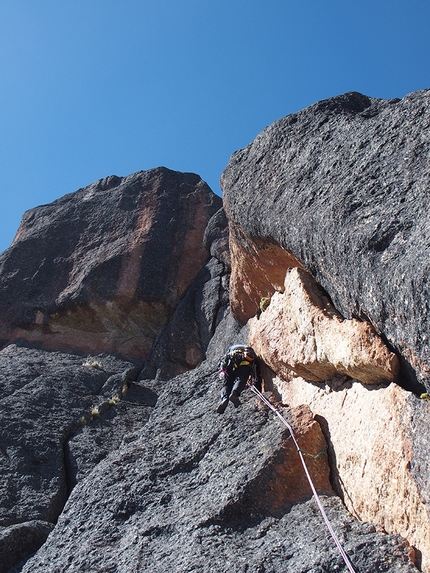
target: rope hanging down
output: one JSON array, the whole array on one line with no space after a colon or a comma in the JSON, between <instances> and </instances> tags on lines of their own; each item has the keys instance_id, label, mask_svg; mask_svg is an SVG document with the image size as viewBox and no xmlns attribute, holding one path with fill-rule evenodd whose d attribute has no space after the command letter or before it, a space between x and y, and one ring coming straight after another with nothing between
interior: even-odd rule
<instances>
[{"instance_id":1,"label":"rope hanging down","mask_svg":"<svg viewBox=\"0 0 430 573\"><path fill-rule=\"evenodd\" d=\"M278 410L271 403L252 383L249 387L257 397L273 411L287 428L296 447L302 464L307 478L316 501L325 523L350 573L356 573L338 538L329 521L313 483L304 459L302 451L299 446L291 426Z\"/></svg>"}]
</instances>

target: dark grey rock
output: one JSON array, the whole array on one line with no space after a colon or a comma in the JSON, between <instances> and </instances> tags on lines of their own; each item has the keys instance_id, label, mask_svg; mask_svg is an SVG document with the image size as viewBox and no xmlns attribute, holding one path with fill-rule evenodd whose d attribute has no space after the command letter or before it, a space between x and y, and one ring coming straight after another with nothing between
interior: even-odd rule
<instances>
[{"instance_id":1,"label":"dark grey rock","mask_svg":"<svg viewBox=\"0 0 430 573\"><path fill-rule=\"evenodd\" d=\"M210 342L207 352L207 362L208 366L216 370L221 356L223 356L229 347L234 344L247 344L249 328L247 325L241 326L234 318L231 313L230 308L227 308Z\"/></svg>"},{"instance_id":2,"label":"dark grey rock","mask_svg":"<svg viewBox=\"0 0 430 573\"><path fill-rule=\"evenodd\" d=\"M166 380L194 368L205 359L208 346L217 326L228 306L228 293L224 286L224 266L213 257L203 267L183 299L178 306L166 328L162 331L155 344L150 356L143 369L141 377L146 378L155 377Z\"/></svg>"},{"instance_id":3,"label":"dark grey rock","mask_svg":"<svg viewBox=\"0 0 430 573\"><path fill-rule=\"evenodd\" d=\"M173 312L209 255L203 244L203 237L208 221L223 203L195 173L181 173L160 167L123 177L108 177L46 205L25 212L12 246L0 255L0 342L10 342L22 339L37 342L46 349L89 353L114 352L123 356L146 358L157 335L168 322Z\"/></svg>"},{"instance_id":4,"label":"dark grey rock","mask_svg":"<svg viewBox=\"0 0 430 573\"><path fill-rule=\"evenodd\" d=\"M178 305L169 323L158 336L150 355L143 368L141 379L154 378L166 380L194 368L207 358L207 350L218 325L228 310L229 302L229 288L230 258L228 248L228 223L224 212L221 208L210 219L205 232L203 240L205 247L211 255L210 259L204 264L184 297Z\"/></svg>"},{"instance_id":5,"label":"dark grey rock","mask_svg":"<svg viewBox=\"0 0 430 573\"><path fill-rule=\"evenodd\" d=\"M248 236L276 243L294 255L327 291L336 307L346 318L357 317L370 321L403 359L403 375L412 385L416 378L430 390L429 313L429 274L428 255L430 247L429 206L430 173L428 167L430 148L430 89L408 94L401 100L378 100L356 93L350 93L320 102L302 111L279 120L267 128L247 147L233 154L221 180L226 211L231 222L230 233L238 226Z\"/></svg>"},{"instance_id":6,"label":"dark grey rock","mask_svg":"<svg viewBox=\"0 0 430 573\"><path fill-rule=\"evenodd\" d=\"M27 559L43 545L54 526L53 524L38 520L34 520L0 528L0 573L6 573L18 562Z\"/></svg>"},{"instance_id":7,"label":"dark grey rock","mask_svg":"<svg viewBox=\"0 0 430 573\"><path fill-rule=\"evenodd\" d=\"M68 494L68 479L64 465L64 445L68 437L83 423L92 419L92 411L97 410L115 394L120 393L123 385L136 376L138 371L132 363L109 356L94 357L89 360L82 357L43 351L10 345L0 352L0 378L7 379L7 390L0 399L0 475L0 525L4 526L36 519L45 521L54 522L62 510ZM115 377L116 385L111 384L115 372L120 375ZM17 388L13 392L14 382Z\"/></svg>"},{"instance_id":8,"label":"dark grey rock","mask_svg":"<svg viewBox=\"0 0 430 573\"><path fill-rule=\"evenodd\" d=\"M130 439L134 432L139 430L148 419L159 395L155 392L156 386L152 381L131 382L126 393L119 402L110 407L103 415L78 429L67 442L65 446L65 459L67 471L69 478L69 490L84 477L102 460L111 452L119 448L124 440Z\"/></svg>"},{"instance_id":9,"label":"dark grey rock","mask_svg":"<svg viewBox=\"0 0 430 573\"><path fill-rule=\"evenodd\" d=\"M270 476L275 471L288 434L273 414L257 407L254 396L250 392L243 394L243 404L237 410L230 406L223 416L215 412L219 390L216 375L205 363L198 369L167 382L148 421L96 466L74 489L48 541L22 569L23 573L54 571L131 573L145 571L205 572L244 571L307 573L312 572L346 571L332 539L326 530L314 502L310 501L274 509L267 502L271 495ZM344 510L339 499L333 496L322 499L326 510L347 552L360 573L391 572L412 573L417 570L408 562L407 545L400 538L376 533L368 524L359 524Z\"/></svg>"},{"instance_id":10,"label":"dark grey rock","mask_svg":"<svg viewBox=\"0 0 430 573\"><path fill-rule=\"evenodd\" d=\"M216 258L226 266L226 270L230 271L231 262L229 248L229 237L228 220L226 215L224 209L220 209L210 219L206 228L203 240L205 246L212 256Z\"/></svg>"}]
</instances>

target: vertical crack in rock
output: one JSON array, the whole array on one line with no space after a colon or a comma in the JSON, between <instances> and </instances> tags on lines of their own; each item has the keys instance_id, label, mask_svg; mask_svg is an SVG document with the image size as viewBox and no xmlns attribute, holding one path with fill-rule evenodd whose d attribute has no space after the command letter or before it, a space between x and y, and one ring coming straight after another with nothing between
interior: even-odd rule
<instances>
[{"instance_id":1,"label":"vertical crack in rock","mask_svg":"<svg viewBox=\"0 0 430 573\"><path fill-rule=\"evenodd\" d=\"M83 363L83 357L56 352L50 352L14 345L10 345L0 352L0 385L2 392L0 415L0 445L4 460L0 485L0 525L4 528L2 539L7 539L5 550L5 562L9 563L9 545L16 548L14 559L23 558L36 549L37 543L42 543L63 509L68 497L71 485L65 445L68 437L79 425L85 411L89 412L95 403L104 404L126 384L137 377L139 370L131 363L106 355L100 356Z\"/></svg>"},{"instance_id":2,"label":"vertical crack in rock","mask_svg":"<svg viewBox=\"0 0 430 573\"><path fill-rule=\"evenodd\" d=\"M428 403L407 392L395 384L370 386L357 383L352 380L335 383L310 383L301 378L291 377L287 382L274 377L273 382L283 401L287 401L291 406L307 403L322 429L329 445L329 457L333 489L341 498L352 515L361 521L368 521L385 532L399 534L415 548L417 556L421 555L423 571L429 570L430 538L430 517L426 498L427 486L423 487L423 481L428 479L429 467L425 459L423 447L426 419L428 422ZM421 422L418 429L417 420Z\"/></svg>"},{"instance_id":3,"label":"vertical crack in rock","mask_svg":"<svg viewBox=\"0 0 430 573\"><path fill-rule=\"evenodd\" d=\"M154 386L154 381L145 381L137 382L138 370L133 370L133 377L128 373L111 377L106 384L110 389L108 394L109 398L91 409L88 419L68 437L64 444L66 465L68 478L68 488L69 494L79 481L89 474L95 466L114 450L120 447L124 439L146 423L157 401L158 396L151 387Z\"/></svg>"}]
</instances>

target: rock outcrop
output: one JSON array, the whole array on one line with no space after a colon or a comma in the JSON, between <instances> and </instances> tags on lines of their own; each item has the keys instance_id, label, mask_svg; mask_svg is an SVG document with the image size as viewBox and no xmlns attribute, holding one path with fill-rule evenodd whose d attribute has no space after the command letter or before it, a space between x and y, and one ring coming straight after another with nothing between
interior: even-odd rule
<instances>
[{"instance_id":1,"label":"rock outcrop","mask_svg":"<svg viewBox=\"0 0 430 573\"><path fill-rule=\"evenodd\" d=\"M1 420L0 429L3 470L0 482L0 525L10 524L39 519L54 523L67 499L68 487L63 460L64 454L63 447L68 435L75 429L97 415L100 404L121 395L122 386L137 375L138 371L133 364L118 360L108 356L84 362L82 357L47 352L11 345L0 352L1 400Z\"/></svg>"},{"instance_id":2,"label":"rock outcrop","mask_svg":"<svg viewBox=\"0 0 430 573\"><path fill-rule=\"evenodd\" d=\"M327 100L278 121L262 132L249 146L233 155L223 175L224 207L229 220L232 273L230 300L233 313L242 324L250 322L250 341L276 374L274 388L289 405L308 404L321 425L328 441L335 488L355 515L408 538L416 547L421 570L430 571L428 532L430 528L426 454L428 450L427 403L393 384L366 388L347 376L369 384L392 380L418 394L429 388L428 257L430 238L428 231L428 168L430 111L429 106L430 90L410 94L402 100L383 101L352 93ZM292 284L291 277L308 277L310 273L318 283L310 289ZM393 352L397 354L400 365L398 374ZM269 387L271 376L266 370Z\"/></svg>"},{"instance_id":3,"label":"rock outcrop","mask_svg":"<svg viewBox=\"0 0 430 573\"><path fill-rule=\"evenodd\" d=\"M48 205L26 213L13 245L0 256L0 546L0 573L95 572L137 573L141 571L299 573L347 570L320 515L291 437L279 419L246 391L237 410L230 404L222 416L215 411L219 400L218 359L229 345L250 340L262 359L265 390L292 425L327 514L357 573L430 573L429 405L415 394L427 383L428 232L422 224L428 210L428 92L419 92L401 100L379 101L354 93L324 101L271 125L247 148L234 154L223 176L224 206L197 175L177 173L161 168L123 178L110 177Z\"/></svg>"},{"instance_id":4,"label":"rock outcrop","mask_svg":"<svg viewBox=\"0 0 430 573\"><path fill-rule=\"evenodd\" d=\"M78 356L9 345L0 352L0 466L1 470L0 491L0 527L3 538L0 571L7 571L5 564L14 565L10 561L10 548L15 547L14 552L21 559L36 550L45 540L61 512L73 485L65 456L66 441L81 427L92 422L122 398L132 380L137 378L139 369L132 363L106 355L84 358Z\"/></svg>"},{"instance_id":5,"label":"rock outcrop","mask_svg":"<svg viewBox=\"0 0 430 573\"><path fill-rule=\"evenodd\" d=\"M287 267L300 266L306 269L327 292L336 308L344 317L369 321L401 357L404 374L412 385L416 379L430 390L429 316L429 273L428 256L430 245L428 218L429 209L430 89L410 94L401 100L376 100L357 93L350 93L320 102L304 110L279 120L267 128L246 148L234 153L221 179L225 209L230 223L232 266L231 303L235 315L243 323L255 313L261 298L269 296L283 284L283 272ZM247 260L258 261L255 283L247 265ZM270 272L271 260L279 261L283 268Z\"/></svg>"},{"instance_id":6,"label":"rock outcrop","mask_svg":"<svg viewBox=\"0 0 430 573\"><path fill-rule=\"evenodd\" d=\"M147 358L157 335L168 323L173 313L209 255L203 243L204 234L209 220L221 206L221 201L197 175L180 173L162 167L122 178L111 176L47 205L25 212L12 246L0 256L0 339L5 343L21 339L40 344L47 349L90 353L115 352L127 357ZM193 367L199 362L193 359Z\"/></svg>"},{"instance_id":7,"label":"rock outcrop","mask_svg":"<svg viewBox=\"0 0 430 573\"><path fill-rule=\"evenodd\" d=\"M366 384L374 384L394 381L400 365L397 356L391 352L377 335L370 324L356 319L346 320L337 312L326 295L309 274L299 268L294 268L286 272L283 293L274 293L267 308L255 319L250 320L249 342L257 353L270 368L283 378L288 379L291 371L311 381L323 382L339 374L355 378Z\"/></svg>"},{"instance_id":8,"label":"rock outcrop","mask_svg":"<svg viewBox=\"0 0 430 573\"><path fill-rule=\"evenodd\" d=\"M23 573L45 571L149 571L160 572L168 570L184 573L193 569L204 572L241 571L285 571L297 573L318 570L342 571L342 562L312 500L310 490L287 432L271 413L258 407L252 394L245 395L241 408L228 410L220 417L213 409L219 394L212 365L205 363L199 368L165 383L148 421L135 419L134 430L125 432L120 448L116 448L78 482L46 543L22 568ZM309 467L329 516L346 546L349 555L360 572L389 571L412 573L416 570L410 562L410 547L400 537L378 533L370 524L361 524L348 514L330 490L325 442L318 424L310 416L306 406L288 411L289 420L296 426L300 446L309 454Z\"/></svg>"},{"instance_id":9,"label":"rock outcrop","mask_svg":"<svg viewBox=\"0 0 430 573\"><path fill-rule=\"evenodd\" d=\"M398 533L416 547L422 572L430 570L430 528L429 497L430 466L428 458L430 407L428 402L420 399L396 385L368 387L340 376L324 384L311 384L300 378L292 377L288 382L275 377L272 382L284 401L292 407L303 404L308 404L314 416L319 422L329 443L329 455L331 461L333 487L341 497L351 514L361 520L370 522L383 531Z\"/></svg>"}]
</instances>

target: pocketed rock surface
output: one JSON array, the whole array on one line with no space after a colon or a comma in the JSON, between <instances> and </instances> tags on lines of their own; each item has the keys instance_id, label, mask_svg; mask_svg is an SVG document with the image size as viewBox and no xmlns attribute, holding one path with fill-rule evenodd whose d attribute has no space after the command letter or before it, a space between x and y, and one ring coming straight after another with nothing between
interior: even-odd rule
<instances>
[{"instance_id":1,"label":"pocketed rock surface","mask_svg":"<svg viewBox=\"0 0 430 573\"><path fill-rule=\"evenodd\" d=\"M148 422L126 436L121 447L105 458L74 489L56 526L45 544L23 568L22 572L55 571L192 571L289 571L293 573L323 570L344 571L342 561L330 536L324 527L302 471L293 470L282 491L273 486L280 471L285 479L294 457L287 431L273 414L258 407L252 394L243 394L243 403L237 410L230 406L222 417L215 412L218 390L212 368L204 367L166 383ZM356 522L328 488L328 469L326 455L320 455L309 468L319 487L327 511L357 569L362 572L387 571L412 572L416 570L409 561L410 548L400 537L376 533L374 527ZM320 448L322 435L318 425L299 409L285 414L298 426L299 442L303 444L308 432L316 432L319 437L313 444ZM297 421L302 415L307 421L303 427Z\"/></svg>"}]
</instances>

